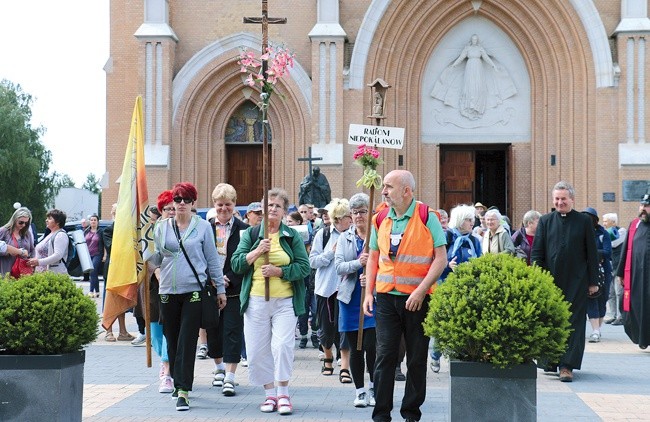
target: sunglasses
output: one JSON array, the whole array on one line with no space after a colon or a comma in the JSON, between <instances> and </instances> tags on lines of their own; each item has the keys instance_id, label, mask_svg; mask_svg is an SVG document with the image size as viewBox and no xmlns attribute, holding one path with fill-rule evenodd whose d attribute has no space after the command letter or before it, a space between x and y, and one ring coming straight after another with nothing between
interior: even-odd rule
<instances>
[{"instance_id":1,"label":"sunglasses","mask_svg":"<svg viewBox=\"0 0 650 422\"><path fill-rule=\"evenodd\" d=\"M186 204L190 204L194 202L194 200L190 198L174 197L173 199L175 203L179 203L183 202Z\"/></svg>"},{"instance_id":2,"label":"sunglasses","mask_svg":"<svg viewBox=\"0 0 650 422\"><path fill-rule=\"evenodd\" d=\"M17 221L16 224L22 226L28 224L28 221Z\"/></svg>"}]
</instances>

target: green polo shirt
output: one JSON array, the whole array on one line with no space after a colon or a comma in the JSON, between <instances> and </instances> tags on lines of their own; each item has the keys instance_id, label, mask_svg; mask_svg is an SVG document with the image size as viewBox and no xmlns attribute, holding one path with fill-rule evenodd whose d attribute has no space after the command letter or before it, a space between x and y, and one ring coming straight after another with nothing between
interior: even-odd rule
<instances>
[{"instance_id":1,"label":"green polo shirt","mask_svg":"<svg viewBox=\"0 0 650 422\"><path fill-rule=\"evenodd\" d=\"M402 217L397 217L393 208L391 207L387 215L387 218L391 218L393 221L391 233L403 233L405 230L409 220L413 215L415 208L416 201L414 199L405 213ZM430 211L428 217L426 225L430 232L434 242L434 247L437 247L446 245L446 237L436 214ZM371 250L378 251L377 232L375 225L373 224L371 228L371 233L369 247ZM391 294L406 295L395 290L391 292Z\"/></svg>"}]
</instances>

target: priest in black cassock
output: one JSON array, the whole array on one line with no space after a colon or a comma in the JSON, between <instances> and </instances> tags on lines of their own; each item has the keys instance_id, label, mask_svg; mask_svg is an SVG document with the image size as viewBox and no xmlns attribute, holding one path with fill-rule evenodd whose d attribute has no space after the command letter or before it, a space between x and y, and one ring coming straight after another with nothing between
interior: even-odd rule
<instances>
[{"instance_id":1,"label":"priest in black cassock","mask_svg":"<svg viewBox=\"0 0 650 422\"><path fill-rule=\"evenodd\" d=\"M641 349L646 349L650 343L650 192L644 196L641 202L639 217L633 220L628 229L628 234L622 248L621 257L617 271L617 280L624 286L623 309L627 314L624 326L626 333L633 343L638 344Z\"/></svg>"},{"instance_id":2,"label":"priest in black cassock","mask_svg":"<svg viewBox=\"0 0 650 422\"><path fill-rule=\"evenodd\" d=\"M554 211L541 217L538 224L531 253L531 262L550 271L557 286L563 291L565 298L570 304L571 315L570 320L572 331L569 338L567 350L558 363L543 364L544 369L548 372L556 372L558 365L560 370L560 381L569 382L573 381L573 370L581 368L585 345L585 331L588 295L597 292L597 279L598 265L597 246L591 218L587 215L574 210L575 189L568 182L560 181L553 187L552 196Z\"/></svg>"}]
</instances>

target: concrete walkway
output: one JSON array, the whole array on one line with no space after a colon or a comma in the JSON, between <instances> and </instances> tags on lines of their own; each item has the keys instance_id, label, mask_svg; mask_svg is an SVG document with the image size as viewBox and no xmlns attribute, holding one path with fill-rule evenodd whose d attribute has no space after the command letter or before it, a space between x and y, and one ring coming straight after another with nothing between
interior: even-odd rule
<instances>
[{"instance_id":1,"label":"concrete walkway","mask_svg":"<svg viewBox=\"0 0 650 422\"><path fill-rule=\"evenodd\" d=\"M153 351L153 366L146 368L145 348L131 346L129 342L108 343L103 341L103 333L86 351L83 420L88 422L115 421L277 421L284 418L294 421L349 421L370 420L372 408L359 409L353 407L354 385L339 383L337 374L327 377L321 375L317 349L296 349L293 379L289 382L294 410L293 415L263 414L258 410L263 398L262 388L249 385L247 368L239 367L237 371L237 394L233 397L222 396L220 388L211 386L213 363L209 360L196 360L194 389L190 394L190 411L178 412L170 395L158 393L159 360ZM621 326L606 325L600 343L587 343L582 370L574 372L574 383L561 383L556 376L551 376L538 372L537 387L538 421L637 421L650 420L650 349L643 351L629 341ZM422 421L445 421L449 419L449 363L443 360L441 373L435 374L429 369L427 376L427 397L424 405ZM400 420L399 407L404 391L404 382L396 382L393 420ZM128 313L127 322L132 333L137 335L134 317Z\"/></svg>"}]
</instances>

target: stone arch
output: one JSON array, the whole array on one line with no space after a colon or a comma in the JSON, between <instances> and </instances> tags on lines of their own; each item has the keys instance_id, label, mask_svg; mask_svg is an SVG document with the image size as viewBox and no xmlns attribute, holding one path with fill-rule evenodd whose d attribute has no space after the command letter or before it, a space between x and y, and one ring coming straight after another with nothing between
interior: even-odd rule
<instances>
[{"instance_id":1,"label":"stone arch","mask_svg":"<svg viewBox=\"0 0 650 422\"><path fill-rule=\"evenodd\" d=\"M231 40L218 46L206 47L186 64L174 80L174 95L171 148L171 160L178 165L172 167L171 181L186 180L195 182L199 191L199 201L208 201L213 187L225 179L225 150L224 135L228 120L234 111L247 99L259 98L259 89L244 86L237 62L242 44ZM301 154L310 140L310 86L302 76L304 72L298 64L290 78L280 79L276 89L280 94L273 95L269 112L269 121L274 135L272 181L275 186L297 186L299 182L296 178L296 154Z\"/></svg>"},{"instance_id":2,"label":"stone arch","mask_svg":"<svg viewBox=\"0 0 650 422\"><path fill-rule=\"evenodd\" d=\"M592 0L568 0L575 10L582 24L588 38L594 64L597 88L614 86L614 70L611 50L605 28L597 9ZM392 0L373 0L366 13L358 33L350 63L349 89L361 89L365 86L364 77L367 60L373 39L385 12ZM465 2L465 8L471 8L471 4Z\"/></svg>"},{"instance_id":3,"label":"stone arch","mask_svg":"<svg viewBox=\"0 0 650 422\"><path fill-rule=\"evenodd\" d=\"M396 106L388 114L385 125L407 128L409 141L401 153L409 164L419 171L416 177L418 186L428 186L438 177L438 148L434 145L423 145L420 141L420 124L421 90L424 68L433 50L447 32L459 22L475 12L493 22L509 36L521 53L531 78L532 136L529 144L513 146L513 168L526 168L527 173L513 182L519 204L543 210L549 209L548 193L551 186L559 179L574 180L588 174L592 179L595 174L593 163L594 152L588 148L588 139L595 134L593 121L596 89L594 63L590 58L588 38L573 7L569 4L538 2L510 2L505 6L498 2L484 2L478 11L474 11L469 2L446 2L434 8L425 0L410 2L391 3L386 9L374 34L367 59L364 80L382 77L393 86ZM438 190L432 186L430 190L422 192L422 198L431 203L438 203ZM397 153L391 151L386 154L386 171L398 165ZM557 156L558 166L548 167L548 161L551 154ZM521 210L515 202L512 207L518 215ZM576 199L586 200L587 192L578 192L584 197Z\"/></svg>"}]
</instances>

